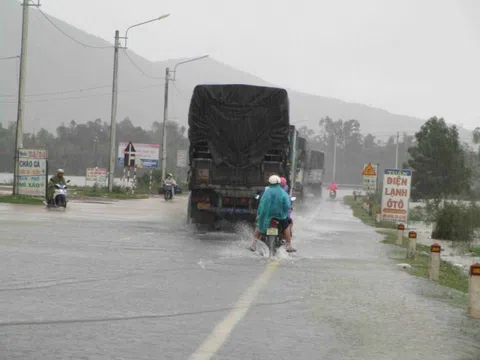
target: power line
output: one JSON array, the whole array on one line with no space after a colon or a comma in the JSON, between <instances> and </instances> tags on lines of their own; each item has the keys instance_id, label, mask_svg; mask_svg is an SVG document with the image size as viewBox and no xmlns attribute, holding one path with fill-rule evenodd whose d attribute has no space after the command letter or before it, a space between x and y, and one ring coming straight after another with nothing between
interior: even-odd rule
<instances>
[{"instance_id":1,"label":"power line","mask_svg":"<svg viewBox=\"0 0 480 360\"><path fill-rule=\"evenodd\" d=\"M101 86L86 88L77 89L64 91L50 92L42 93L38 93L26 94L25 96L27 97L40 96L55 95L66 94L70 93L87 91L111 87L111 85L105 85ZM0 97L15 97L18 95L16 94L0 94Z\"/></svg>"},{"instance_id":2,"label":"power line","mask_svg":"<svg viewBox=\"0 0 480 360\"><path fill-rule=\"evenodd\" d=\"M18 54L17 56L3 57L0 58L0 60L8 60L20 58L20 57Z\"/></svg>"},{"instance_id":3,"label":"power line","mask_svg":"<svg viewBox=\"0 0 480 360\"><path fill-rule=\"evenodd\" d=\"M126 50L124 48L123 51L129 60L134 66L137 70L141 72L144 76L154 79L165 79L165 77L156 77L148 74L143 71L133 60L128 54Z\"/></svg>"},{"instance_id":4,"label":"power line","mask_svg":"<svg viewBox=\"0 0 480 360\"><path fill-rule=\"evenodd\" d=\"M112 48L112 46L95 46L89 45L77 40L71 36L69 35L54 23L42 10L38 9L39 12L44 16L47 21L51 23L54 27L64 35L73 41L85 47L96 49L103 49ZM32 2L32 0L29 1Z\"/></svg>"},{"instance_id":5,"label":"power line","mask_svg":"<svg viewBox=\"0 0 480 360\"><path fill-rule=\"evenodd\" d=\"M68 100L72 100L83 99L102 96L111 95L111 92L107 92L105 93L91 94L89 95L72 97L58 98L43 99L26 101L26 103L35 103L61 101ZM121 90L118 92L124 93L141 91L147 89L164 86L164 83L160 84L154 84L138 88L129 89ZM3 104L10 103L15 104L18 102L10 100L6 100L4 101L0 101L0 103L5 103Z\"/></svg>"}]
</instances>

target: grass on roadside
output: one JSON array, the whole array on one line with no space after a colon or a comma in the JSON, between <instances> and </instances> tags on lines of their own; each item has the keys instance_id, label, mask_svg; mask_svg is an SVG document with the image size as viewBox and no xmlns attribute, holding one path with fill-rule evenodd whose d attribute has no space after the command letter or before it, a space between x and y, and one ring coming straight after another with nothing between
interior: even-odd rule
<instances>
[{"instance_id":1,"label":"grass on roadside","mask_svg":"<svg viewBox=\"0 0 480 360\"><path fill-rule=\"evenodd\" d=\"M348 196L344 196L344 203L352 208L354 216L358 218L367 225L379 228L394 229L397 225L391 222L382 221L378 223L376 221L376 211L380 209L380 204L373 204L372 211L372 215L370 216L367 211L363 208L364 198L360 197L355 201L353 196Z\"/></svg>"},{"instance_id":2,"label":"grass on roadside","mask_svg":"<svg viewBox=\"0 0 480 360\"><path fill-rule=\"evenodd\" d=\"M474 253L474 256L480 256L480 247L474 247L470 250Z\"/></svg>"},{"instance_id":3,"label":"grass on roadside","mask_svg":"<svg viewBox=\"0 0 480 360\"><path fill-rule=\"evenodd\" d=\"M462 269L456 267L447 261L441 260L439 282L440 285L455 289L464 293L468 293L468 278ZM428 270L430 247L422 244L417 244L416 247L417 252L416 257L414 260L403 258L401 259L397 258L393 259L398 262L405 263L411 265L410 274L428 279ZM385 236L384 240L381 242L386 244L395 245L397 234L396 236L396 231L378 230L377 232ZM407 248L408 238L404 237L402 245L396 245L402 248Z\"/></svg>"},{"instance_id":4,"label":"grass on roadside","mask_svg":"<svg viewBox=\"0 0 480 360\"><path fill-rule=\"evenodd\" d=\"M43 200L38 198L28 197L30 196L16 195L3 195L1 196L0 197L0 203L20 204L31 205L43 205Z\"/></svg>"},{"instance_id":5,"label":"grass on roadside","mask_svg":"<svg viewBox=\"0 0 480 360\"><path fill-rule=\"evenodd\" d=\"M353 196L345 196L344 202L352 208L353 214L366 224L374 227L385 228L376 231L385 236L382 242L386 244L395 245L397 235L395 230L391 228L396 226L391 223L381 224L375 224L375 216L369 216L362 206L363 200L354 201ZM468 278L462 269L458 268L446 261L442 260L440 268L439 284L443 286L457 290L464 293L468 293ZM394 260L399 263L406 263L411 265L410 274L428 279L428 270L430 247L417 243L416 248L417 252L416 259L396 258ZM408 239L404 237L403 244L398 247L406 248L408 243ZM480 252L480 247L475 250ZM375 211L379 208L372 209Z\"/></svg>"},{"instance_id":6,"label":"grass on roadside","mask_svg":"<svg viewBox=\"0 0 480 360\"><path fill-rule=\"evenodd\" d=\"M74 189L72 188L69 194L72 199L83 197L93 197L124 200L131 199L144 199L148 198L148 194L134 194L123 192L111 192L98 190L84 189Z\"/></svg>"}]
</instances>

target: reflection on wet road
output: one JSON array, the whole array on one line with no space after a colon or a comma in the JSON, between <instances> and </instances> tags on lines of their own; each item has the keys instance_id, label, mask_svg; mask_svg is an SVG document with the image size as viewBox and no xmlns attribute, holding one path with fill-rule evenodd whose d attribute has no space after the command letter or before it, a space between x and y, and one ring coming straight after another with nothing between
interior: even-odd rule
<instances>
[{"instance_id":1,"label":"reflection on wet road","mask_svg":"<svg viewBox=\"0 0 480 360\"><path fill-rule=\"evenodd\" d=\"M379 235L353 217L341 201L318 201L294 210L294 243L299 252L271 261L245 250L252 236L247 228L240 228L234 233L196 234L185 227L186 200L179 197L169 204L157 198L104 204L72 203L66 211L50 211L30 206L0 205L0 309L0 359L189 359L194 353L203 359L443 359L455 360L479 359L480 347L473 330L474 325L464 312L434 298L446 292L438 286L399 271L387 258L388 247L381 244Z\"/></svg>"}]
</instances>

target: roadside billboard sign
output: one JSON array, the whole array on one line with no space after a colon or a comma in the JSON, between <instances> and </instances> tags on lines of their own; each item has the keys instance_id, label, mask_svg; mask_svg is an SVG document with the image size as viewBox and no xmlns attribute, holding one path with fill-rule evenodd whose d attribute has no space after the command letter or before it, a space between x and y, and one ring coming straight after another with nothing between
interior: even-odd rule
<instances>
[{"instance_id":1,"label":"roadside billboard sign","mask_svg":"<svg viewBox=\"0 0 480 360\"><path fill-rule=\"evenodd\" d=\"M137 168L158 168L159 164L159 155L160 145L156 144L150 144L132 143L134 150L129 154L128 158L134 158ZM119 167L124 167L125 155L125 149L129 146L130 142L120 142L118 148L117 163Z\"/></svg>"},{"instance_id":2,"label":"roadside billboard sign","mask_svg":"<svg viewBox=\"0 0 480 360\"><path fill-rule=\"evenodd\" d=\"M45 197L47 173L47 150L43 149L19 149L19 153L18 194L32 196Z\"/></svg>"},{"instance_id":3,"label":"roadside billboard sign","mask_svg":"<svg viewBox=\"0 0 480 360\"><path fill-rule=\"evenodd\" d=\"M178 150L177 153L177 167L178 167L182 168L187 167L187 151L185 150Z\"/></svg>"},{"instance_id":4,"label":"roadside billboard sign","mask_svg":"<svg viewBox=\"0 0 480 360\"><path fill-rule=\"evenodd\" d=\"M368 191L373 191L377 189L377 183L378 165L369 163L368 164L364 164L363 171L362 170L363 184L363 190Z\"/></svg>"},{"instance_id":5,"label":"roadside billboard sign","mask_svg":"<svg viewBox=\"0 0 480 360\"><path fill-rule=\"evenodd\" d=\"M95 185L104 187L105 186L106 186L107 173L107 169L105 168L100 168L96 167L94 168L87 168L86 171L86 180L85 185L88 186L93 186Z\"/></svg>"},{"instance_id":6,"label":"roadside billboard sign","mask_svg":"<svg viewBox=\"0 0 480 360\"><path fill-rule=\"evenodd\" d=\"M411 183L412 171L407 169L385 169L383 183L381 209L381 220L388 221L396 221L404 223L407 223L408 219L409 199L410 199Z\"/></svg>"}]
</instances>

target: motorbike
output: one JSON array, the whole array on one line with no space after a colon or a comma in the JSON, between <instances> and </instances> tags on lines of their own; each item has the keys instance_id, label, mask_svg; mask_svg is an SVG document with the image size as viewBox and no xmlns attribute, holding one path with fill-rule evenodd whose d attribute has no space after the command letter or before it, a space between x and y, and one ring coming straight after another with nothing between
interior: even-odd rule
<instances>
[{"instance_id":1,"label":"motorbike","mask_svg":"<svg viewBox=\"0 0 480 360\"><path fill-rule=\"evenodd\" d=\"M260 240L266 244L269 250L270 257L274 257L278 249L286 244L286 243L282 236L282 233L284 229L280 227L280 221L277 219L272 219L267 230L266 234L262 236ZM291 197L292 204L296 199L296 197ZM260 198L260 195L255 195L257 200Z\"/></svg>"},{"instance_id":2,"label":"motorbike","mask_svg":"<svg viewBox=\"0 0 480 360\"><path fill-rule=\"evenodd\" d=\"M336 198L336 190L333 190L333 189L329 191L329 196L331 200L332 198L332 200Z\"/></svg>"},{"instance_id":3,"label":"motorbike","mask_svg":"<svg viewBox=\"0 0 480 360\"><path fill-rule=\"evenodd\" d=\"M166 201L171 200L172 200L173 196L173 189L174 189L172 184L164 184L164 197Z\"/></svg>"},{"instance_id":4,"label":"motorbike","mask_svg":"<svg viewBox=\"0 0 480 360\"><path fill-rule=\"evenodd\" d=\"M67 185L59 184L55 184L55 188L53 196L53 200L51 204L46 201L44 201L44 205L45 204L47 208L57 208L61 207L66 208L67 206L68 201L67 196L67 190L68 186ZM69 180L68 179L67 184L71 181Z\"/></svg>"}]
</instances>

